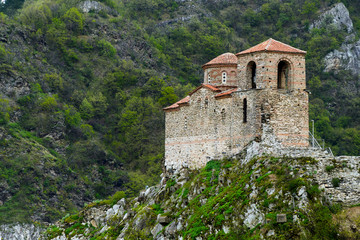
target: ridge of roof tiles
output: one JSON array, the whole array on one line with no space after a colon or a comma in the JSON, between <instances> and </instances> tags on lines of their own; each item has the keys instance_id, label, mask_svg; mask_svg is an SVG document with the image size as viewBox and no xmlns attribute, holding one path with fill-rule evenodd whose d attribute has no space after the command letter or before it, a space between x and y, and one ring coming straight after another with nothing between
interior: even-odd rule
<instances>
[{"instance_id":1,"label":"ridge of roof tiles","mask_svg":"<svg viewBox=\"0 0 360 240\"><path fill-rule=\"evenodd\" d=\"M205 87L213 91L220 92L221 90L211 85L207 84L201 84L200 86L195 89L191 92L189 93L189 97L190 96L203 87Z\"/></svg>"},{"instance_id":2,"label":"ridge of roof tiles","mask_svg":"<svg viewBox=\"0 0 360 240\"><path fill-rule=\"evenodd\" d=\"M295 53L302 54L306 54L306 51L301 50L271 38L255 46L243 51L236 54L236 56L244 54L252 53L256 52L267 51L280 52Z\"/></svg>"},{"instance_id":3,"label":"ridge of roof tiles","mask_svg":"<svg viewBox=\"0 0 360 240\"><path fill-rule=\"evenodd\" d=\"M228 90L220 93L216 95L215 94L215 98L217 98L225 96L230 95L234 92L238 90L238 88L235 88Z\"/></svg>"},{"instance_id":4,"label":"ridge of roof tiles","mask_svg":"<svg viewBox=\"0 0 360 240\"><path fill-rule=\"evenodd\" d=\"M189 102L190 98L190 96L186 96L186 97L169 106L162 109L164 110L168 110L175 109L179 107L180 107L181 104L185 104Z\"/></svg>"},{"instance_id":5,"label":"ridge of roof tiles","mask_svg":"<svg viewBox=\"0 0 360 240\"><path fill-rule=\"evenodd\" d=\"M236 66L237 64L237 60L238 60L235 54L231 53L227 52L229 53L225 53L218 56L202 66L202 68L203 68L214 65L232 65Z\"/></svg>"}]
</instances>

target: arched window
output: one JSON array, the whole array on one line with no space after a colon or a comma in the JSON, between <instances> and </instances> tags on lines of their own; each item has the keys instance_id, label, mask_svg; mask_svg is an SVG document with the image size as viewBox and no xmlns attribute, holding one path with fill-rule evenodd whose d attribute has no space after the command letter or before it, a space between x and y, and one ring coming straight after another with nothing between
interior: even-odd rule
<instances>
[{"instance_id":1,"label":"arched window","mask_svg":"<svg viewBox=\"0 0 360 240\"><path fill-rule=\"evenodd\" d=\"M290 64L286 61L282 60L284 61L280 61L278 65L278 74L277 85L278 89L286 89L290 88Z\"/></svg>"},{"instance_id":2,"label":"arched window","mask_svg":"<svg viewBox=\"0 0 360 240\"><path fill-rule=\"evenodd\" d=\"M200 108L201 108L201 99L202 98L198 97L197 102L197 107Z\"/></svg>"},{"instance_id":3,"label":"arched window","mask_svg":"<svg viewBox=\"0 0 360 240\"><path fill-rule=\"evenodd\" d=\"M208 83L211 83L211 77L209 73L208 76Z\"/></svg>"},{"instance_id":4,"label":"arched window","mask_svg":"<svg viewBox=\"0 0 360 240\"><path fill-rule=\"evenodd\" d=\"M247 100L245 97L243 100L243 122L246 123L247 121Z\"/></svg>"},{"instance_id":5,"label":"arched window","mask_svg":"<svg viewBox=\"0 0 360 240\"><path fill-rule=\"evenodd\" d=\"M206 110L208 107L208 97L206 97L205 99L205 103L204 106Z\"/></svg>"},{"instance_id":6,"label":"arched window","mask_svg":"<svg viewBox=\"0 0 360 240\"><path fill-rule=\"evenodd\" d=\"M247 74L248 82L250 83L251 87L251 88L256 89L256 63L253 61L252 61L248 63L247 70Z\"/></svg>"},{"instance_id":7,"label":"arched window","mask_svg":"<svg viewBox=\"0 0 360 240\"><path fill-rule=\"evenodd\" d=\"M222 74L222 83L226 83L227 79L227 74L228 73L224 72Z\"/></svg>"}]
</instances>

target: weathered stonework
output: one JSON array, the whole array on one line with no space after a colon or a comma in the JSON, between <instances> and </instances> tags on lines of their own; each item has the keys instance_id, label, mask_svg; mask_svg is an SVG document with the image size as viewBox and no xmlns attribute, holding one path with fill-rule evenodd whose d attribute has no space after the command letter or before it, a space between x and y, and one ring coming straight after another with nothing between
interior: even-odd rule
<instances>
[{"instance_id":1,"label":"weathered stonework","mask_svg":"<svg viewBox=\"0 0 360 240\"><path fill-rule=\"evenodd\" d=\"M281 61L287 62L289 65L289 74L288 72L289 83L286 89L306 89L305 72L305 59L304 54L287 53L275 52L256 52L238 56L239 62L238 68L239 74L238 86L243 89L247 89L251 88L251 74L248 66L250 62L255 62L256 66L256 88L261 89L266 88L277 89L278 73L278 66Z\"/></svg>"},{"instance_id":2,"label":"weathered stonework","mask_svg":"<svg viewBox=\"0 0 360 240\"><path fill-rule=\"evenodd\" d=\"M308 94L305 90L306 86L305 77L305 52L274 40L269 40L245 51L238 53L236 58L232 53L223 54L203 66L204 72L204 83L192 92L187 97L164 109L166 113L165 140L165 166L168 170L184 168L196 169L202 167L211 159L237 154L252 141L262 139L264 125L269 129L279 143L281 148L297 147L304 148L308 147Z\"/></svg>"}]
</instances>

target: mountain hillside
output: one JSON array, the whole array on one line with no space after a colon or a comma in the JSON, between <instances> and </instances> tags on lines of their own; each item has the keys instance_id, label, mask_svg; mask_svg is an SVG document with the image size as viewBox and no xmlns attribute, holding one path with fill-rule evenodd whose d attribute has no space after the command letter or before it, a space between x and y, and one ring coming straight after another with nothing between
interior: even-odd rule
<instances>
[{"instance_id":1,"label":"mountain hillside","mask_svg":"<svg viewBox=\"0 0 360 240\"><path fill-rule=\"evenodd\" d=\"M360 155L358 74L352 70L357 66L356 52L360 27L360 4L356 1L349 1L323 0L314 1L276 0L238 1L102 0L96 1L84 0L8 0L1 3L0 24L0 123L1 127L0 190L0 223L31 222L52 222L96 199L104 199L117 192L132 198L142 189L159 181L164 152L164 120L162 108L175 102L201 83L202 77L201 65L225 52L238 52L265 40L270 37L307 51L307 82L310 93L310 119L314 119L316 137L325 139L326 147L332 147L335 154L348 155ZM330 11L338 14L326 14Z\"/></svg>"},{"instance_id":2,"label":"mountain hillside","mask_svg":"<svg viewBox=\"0 0 360 240\"><path fill-rule=\"evenodd\" d=\"M253 142L245 151L232 159L214 160L207 163L206 167L197 171L180 170L174 174L164 174L160 184L142 191L138 197L129 199L112 197L111 199L90 204L77 214L64 218L55 225L48 228L42 239L201 239L359 239L359 230L359 193L355 182L359 180L359 157L352 159L351 157L333 158L321 150L312 150L306 153L314 157L276 157L254 154L258 144ZM268 144L260 143L260 150Z\"/></svg>"}]
</instances>

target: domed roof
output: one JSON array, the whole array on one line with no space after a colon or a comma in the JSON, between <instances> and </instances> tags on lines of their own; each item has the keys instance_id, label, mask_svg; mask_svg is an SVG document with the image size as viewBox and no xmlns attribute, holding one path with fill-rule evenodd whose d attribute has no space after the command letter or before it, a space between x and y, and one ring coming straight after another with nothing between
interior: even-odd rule
<instances>
[{"instance_id":1,"label":"domed roof","mask_svg":"<svg viewBox=\"0 0 360 240\"><path fill-rule=\"evenodd\" d=\"M237 66L237 57L232 53L225 53L213 59L207 63L202 66L203 69L207 68L211 66L218 65L232 65Z\"/></svg>"}]
</instances>

